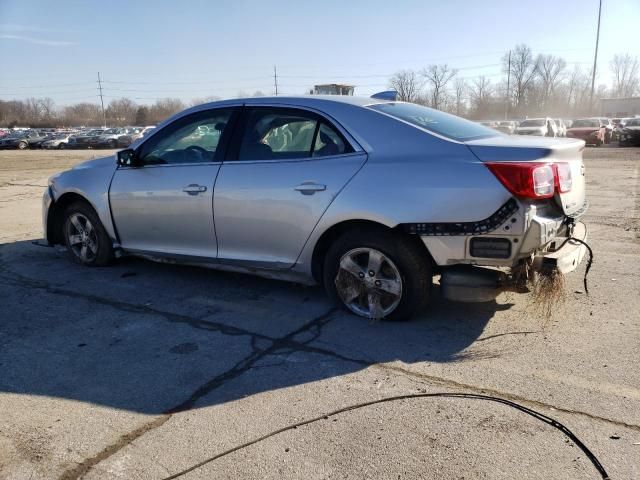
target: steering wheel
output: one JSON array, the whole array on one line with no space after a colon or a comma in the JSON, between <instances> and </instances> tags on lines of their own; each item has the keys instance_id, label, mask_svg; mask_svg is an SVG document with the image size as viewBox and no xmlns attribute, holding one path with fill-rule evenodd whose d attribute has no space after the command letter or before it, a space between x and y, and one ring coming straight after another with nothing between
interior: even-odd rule
<instances>
[{"instance_id":1,"label":"steering wheel","mask_svg":"<svg viewBox=\"0 0 640 480\"><path fill-rule=\"evenodd\" d=\"M211 152L200 146L196 145L191 145L185 148L186 151L197 151L205 155L207 155L211 153Z\"/></svg>"}]
</instances>

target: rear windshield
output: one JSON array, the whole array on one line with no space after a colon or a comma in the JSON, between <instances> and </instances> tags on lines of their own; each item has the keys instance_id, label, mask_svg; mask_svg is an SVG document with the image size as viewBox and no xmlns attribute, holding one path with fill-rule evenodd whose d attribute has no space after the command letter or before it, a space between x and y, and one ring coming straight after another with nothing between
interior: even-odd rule
<instances>
[{"instance_id":1,"label":"rear windshield","mask_svg":"<svg viewBox=\"0 0 640 480\"><path fill-rule=\"evenodd\" d=\"M458 141L465 141L494 136L499 135L496 131L476 123L436 110L418 105L409 103L380 103L371 105L368 108L382 112L430 131Z\"/></svg>"}]
</instances>

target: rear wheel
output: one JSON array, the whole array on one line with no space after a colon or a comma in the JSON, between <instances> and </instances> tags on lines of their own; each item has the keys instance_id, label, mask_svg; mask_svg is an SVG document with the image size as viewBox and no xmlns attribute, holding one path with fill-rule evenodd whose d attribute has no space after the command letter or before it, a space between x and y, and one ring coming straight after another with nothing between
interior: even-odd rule
<instances>
[{"instance_id":1,"label":"rear wheel","mask_svg":"<svg viewBox=\"0 0 640 480\"><path fill-rule=\"evenodd\" d=\"M28 146L28 144L26 142L22 141L18 143L17 147L19 150L23 150L27 148Z\"/></svg>"},{"instance_id":2,"label":"rear wheel","mask_svg":"<svg viewBox=\"0 0 640 480\"><path fill-rule=\"evenodd\" d=\"M58 149L65 149L66 147L65 143L64 142L60 142L58 146Z\"/></svg>"},{"instance_id":3,"label":"rear wheel","mask_svg":"<svg viewBox=\"0 0 640 480\"><path fill-rule=\"evenodd\" d=\"M427 254L408 238L397 233L376 228L364 228L356 230L349 231L339 238L329 249L325 257L323 272L323 281L326 290L331 299L356 315L371 319L402 320L409 318L428 302L432 281L432 272L430 260Z\"/></svg>"},{"instance_id":4,"label":"rear wheel","mask_svg":"<svg viewBox=\"0 0 640 480\"><path fill-rule=\"evenodd\" d=\"M69 206L65 212L63 231L65 243L74 260L81 264L89 266L106 266L113 260L113 247L108 235L94 210L84 202L76 202Z\"/></svg>"}]
</instances>

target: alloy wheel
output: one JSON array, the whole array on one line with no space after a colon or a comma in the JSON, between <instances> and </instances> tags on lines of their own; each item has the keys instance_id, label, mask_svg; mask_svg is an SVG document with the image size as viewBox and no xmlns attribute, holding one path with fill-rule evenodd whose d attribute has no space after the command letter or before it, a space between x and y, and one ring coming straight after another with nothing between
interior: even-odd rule
<instances>
[{"instance_id":1,"label":"alloy wheel","mask_svg":"<svg viewBox=\"0 0 640 480\"><path fill-rule=\"evenodd\" d=\"M74 213L70 215L66 228L66 233L69 246L75 256L83 262L87 263L93 261L96 257L98 250L98 242L97 233L94 227L86 216L80 213Z\"/></svg>"},{"instance_id":2,"label":"alloy wheel","mask_svg":"<svg viewBox=\"0 0 640 480\"><path fill-rule=\"evenodd\" d=\"M339 268L335 281L337 292L347 308L357 315L373 319L381 319L392 313L401 301L403 285L399 270L392 260L378 250L371 248L356 248L343 255L340 261Z\"/></svg>"}]
</instances>

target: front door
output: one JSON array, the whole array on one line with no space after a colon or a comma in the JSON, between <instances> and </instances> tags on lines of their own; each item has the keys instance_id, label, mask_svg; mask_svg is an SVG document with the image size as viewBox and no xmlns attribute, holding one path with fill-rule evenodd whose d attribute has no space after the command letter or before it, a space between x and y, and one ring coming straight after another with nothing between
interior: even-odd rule
<instances>
[{"instance_id":1,"label":"front door","mask_svg":"<svg viewBox=\"0 0 640 480\"><path fill-rule=\"evenodd\" d=\"M217 245L213 217L213 189L222 161L228 130L233 108L205 110L174 121L150 137L136 149L136 167L118 167L110 188L110 202L115 225L123 249L132 251L215 258L217 254Z\"/></svg>"},{"instance_id":2,"label":"front door","mask_svg":"<svg viewBox=\"0 0 640 480\"><path fill-rule=\"evenodd\" d=\"M340 191L366 161L366 154L355 150L330 122L314 113L300 109L267 107L246 108L237 152L221 166L214 192L214 214L220 262L268 268L289 268L294 264L317 222Z\"/></svg>"}]
</instances>

